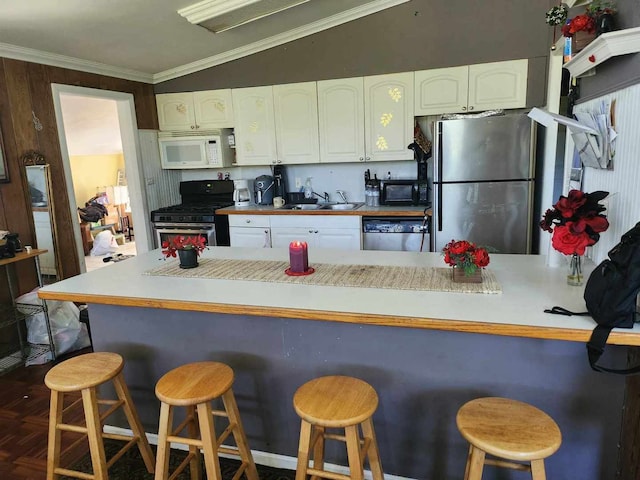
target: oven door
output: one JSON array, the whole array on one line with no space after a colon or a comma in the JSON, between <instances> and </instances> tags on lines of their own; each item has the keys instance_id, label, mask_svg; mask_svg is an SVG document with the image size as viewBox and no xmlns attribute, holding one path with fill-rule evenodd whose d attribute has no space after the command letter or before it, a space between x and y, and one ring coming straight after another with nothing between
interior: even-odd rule
<instances>
[{"instance_id":1,"label":"oven door","mask_svg":"<svg viewBox=\"0 0 640 480\"><path fill-rule=\"evenodd\" d=\"M208 246L216 246L216 232L214 224L181 224L155 223L154 228L156 235L157 246L161 248L163 241L169 241L176 236L193 237L203 237Z\"/></svg>"}]
</instances>

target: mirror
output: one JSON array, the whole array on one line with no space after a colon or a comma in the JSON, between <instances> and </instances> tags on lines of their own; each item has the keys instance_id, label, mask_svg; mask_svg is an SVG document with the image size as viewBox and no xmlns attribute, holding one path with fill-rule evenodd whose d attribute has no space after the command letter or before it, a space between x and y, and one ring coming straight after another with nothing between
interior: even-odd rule
<instances>
[{"instance_id":1,"label":"mirror","mask_svg":"<svg viewBox=\"0 0 640 480\"><path fill-rule=\"evenodd\" d=\"M9 178L6 155L4 149L2 133L0 129L0 183L5 183L9 182Z\"/></svg>"},{"instance_id":2,"label":"mirror","mask_svg":"<svg viewBox=\"0 0 640 480\"><path fill-rule=\"evenodd\" d=\"M41 272L46 283L47 278L54 281L58 279L58 271L56 249L56 225L54 215L50 168L42 155L36 152L29 152L22 157L25 171L24 179L26 184L24 188L31 206L35 235L36 245L31 245L36 248L49 250L46 254L39 256Z\"/></svg>"}]
</instances>

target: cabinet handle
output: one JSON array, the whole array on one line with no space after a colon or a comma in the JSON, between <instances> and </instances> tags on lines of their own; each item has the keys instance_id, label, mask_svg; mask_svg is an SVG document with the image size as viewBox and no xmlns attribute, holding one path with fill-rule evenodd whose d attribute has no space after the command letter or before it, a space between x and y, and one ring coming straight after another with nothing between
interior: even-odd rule
<instances>
[{"instance_id":1,"label":"cabinet handle","mask_svg":"<svg viewBox=\"0 0 640 480\"><path fill-rule=\"evenodd\" d=\"M195 128L198 129L201 127L198 125L197 124Z\"/></svg>"},{"instance_id":2,"label":"cabinet handle","mask_svg":"<svg viewBox=\"0 0 640 480\"><path fill-rule=\"evenodd\" d=\"M277 163L280 164L282 163L282 160L277 160Z\"/></svg>"},{"instance_id":3,"label":"cabinet handle","mask_svg":"<svg viewBox=\"0 0 640 480\"><path fill-rule=\"evenodd\" d=\"M370 161L370 157L366 157L365 161L366 159L366 161Z\"/></svg>"},{"instance_id":4,"label":"cabinet handle","mask_svg":"<svg viewBox=\"0 0 640 480\"><path fill-rule=\"evenodd\" d=\"M462 108L463 111L466 111L467 109L466 105L465 107L464 105Z\"/></svg>"},{"instance_id":5,"label":"cabinet handle","mask_svg":"<svg viewBox=\"0 0 640 480\"><path fill-rule=\"evenodd\" d=\"M364 161L364 157L360 157L359 160L359 161L363 162Z\"/></svg>"},{"instance_id":6,"label":"cabinet handle","mask_svg":"<svg viewBox=\"0 0 640 480\"><path fill-rule=\"evenodd\" d=\"M244 220L247 222L245 223L251 223L251 220L249 219Z\"/></svg>"},{"instance_id":7,"label":"cabinet handle","mask_svg":"<svg viewBox=\"0 0 640 480\"><path fill-rule=\"evenodd\" d=\"M474 108L475 107L471 106L469 108L470 111L474 110Z\"/></svg>"},{"instance_id":8,"label":"cabinet handle","mask_svg":"<svg viewBox=\"0 0 640 480\"><path fill-rule=\"evenodd\" d=\"M193 125L190 126L191 129L195 129L195 126Z\"/></svg>"},{"instance_id":9,"label":"cabinet handle","mask_svg":"<svg viewBox=\"0 0 640 480\"><path fill-rule=\"evenodd\" d=\"M313 232L313 230L309 230L309 233L312 234Z\"/></svg>"},{"instance_id":10,"label":"cabinet handle","mask_svg":"<svg viewBox=\"0 0 640 480\"><path fill-rule=\"evenodd\" d=\"M314 233L317 234L318 232L318 230L315 230Z\"/></svg>"}]
</instances>

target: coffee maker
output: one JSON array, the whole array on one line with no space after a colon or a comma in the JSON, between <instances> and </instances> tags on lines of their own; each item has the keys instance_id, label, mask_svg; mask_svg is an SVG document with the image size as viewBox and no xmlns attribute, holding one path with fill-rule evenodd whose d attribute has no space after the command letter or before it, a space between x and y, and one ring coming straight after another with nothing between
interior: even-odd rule
<instances>
[{"instance_id":1,"label":"coffee maker","mask_svg":"<svg viewBox=\"0 0 640 480\"><path fill-rule=\"evenodd\" d=\"M431 156L430 144L420 146L417 142L414 142L407 147L414 151L414 158L417 163L417 173L418 191L419 199L418 203L421 205L425 205L429 204L430 196L430 190L428 174L428 160Z\"/></svg>"},{"instance_id":2,"label":"coffee maker","mask_svg":"<svg viewBox=\"0 0 640 480\"><path fill-rule=\"evenodd\" d=\"M273 167L274 187L274 197L281 197L284 199L286 199L287 188L285 167L281 165L277 165Z\"/></svg>"},{"instance_id":3,"label":"coffee maker","mask_svg":"<svg viewBox=\"0 0 640 480\"><path fill-rule=\"evenodd\" d=\"M254 180L254 187L255 203L259 205L273 205L274 189L274 178L269 175L261 175Z\"/></svg>"},{"instance_id":4,"label":"coffee maker","mask_svg":"<svg viewBox=\"0 0 640 480\"><path fill-rule=\"evenodd\" d=\"M235 202L235 206L239 207L248 206L251 204L251 196L249 186L249 180L243 179L233 180L234 184L233 201Z\"/></svg>"}]
</instances>

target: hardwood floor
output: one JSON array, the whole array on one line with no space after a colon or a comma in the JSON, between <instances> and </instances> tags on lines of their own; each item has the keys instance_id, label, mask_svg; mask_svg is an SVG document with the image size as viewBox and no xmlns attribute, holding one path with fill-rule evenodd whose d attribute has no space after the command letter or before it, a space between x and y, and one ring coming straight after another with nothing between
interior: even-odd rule
<instances>
[{"instance_id":1,"label":"hardwood floor","mask_svg":"<svg viewBox=\"0 0 640 480\"><path fill-rule=\"evenodd\" d=\"M49 390L44 383L44 378L47 372L54 364L50 363L42 366L21 367L0 376L0 479L13 480L44 480L46 476L49 404ZM63 465L70 465L88 452L88 444L84 441L72 449L70 445L81 436L66 432L63 436L62 457ZM64 421L83 425L83 409L78 405L65 414ZM85 349L74 354L88 353L91 349ZM70 398L68 404L72 403L74 398Z\"/></svg>"}]
</instances>

